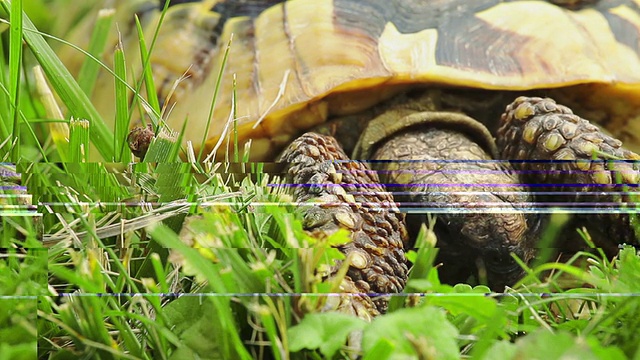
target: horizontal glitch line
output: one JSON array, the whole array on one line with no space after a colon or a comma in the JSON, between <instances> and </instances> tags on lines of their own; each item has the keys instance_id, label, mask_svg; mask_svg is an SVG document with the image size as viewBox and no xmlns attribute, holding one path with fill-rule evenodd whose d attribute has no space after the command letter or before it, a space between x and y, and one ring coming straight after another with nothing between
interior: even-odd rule
<instances>
[{"instance_id":1,"label":"horizontal glitch line","mask_svg":"<svg viewBox=\"0 0 640 360\"><path fill-rule=\"evenodd\" d=\"M410 293L92 293L61 293L57 296L64 297L111 297L128 296L132 297L137 296L146 297L150 296L173 297L187 296L192 297L254 297L258 296L281 297L320 296L367 296L371 297L388 296L398 296L403 297L407 296L430 297L468 297L491 296L515 296L520 297L527 296L538 297L543 296L547 298L557 297L560 298L571 298L598 297L619 297L640 296L640 293L602 293L596 292L574 293L519 293L515 294L494 292L486 293L431 293L412 292ZM18 297L0 297L1 298L20 298ZM30 296L26 298L35 298L35 296Z\"/></svg>"},{"instance_id":2,"label":"horizontal glitch line","mask_svg":"<svg viewBox=\"0 0 640 360\"><path fill-rule=\"evenodd\" d=\"M488 163L521 164L559 164L582 163L623 163L640 165L640 160L618 159L580 159L572 160L532 159L528 160L512 159L433 159L416 160L406 159L388 159L350 160L328 160L329 163L348 163L352 162L365 163Z\"/></svg>"},{"instance_id":3,"label":"horizontal glitch line","mask_svg":"<svg viewBox=\"0 0 640 360\"><path fill-rule=\"evenodd\" d=\"M633 187L635 188L640 187L640 184L628 184L624 183L620 184L591 184L569 183L542 183L538 184L522 183L507 184L491 183L446 183L442 184L436 183L412 183L408 184L388 183L368 183L346 184L335 183L319 184L296 184L290 183L280 184L268 183L267 187L326 187L339 186L362 187L378 187L382 185L385 187L409 187L413 186L436 187L482 187L529 187L577 187L581 188L586 187Z\"/></svg>"}]
</instances>

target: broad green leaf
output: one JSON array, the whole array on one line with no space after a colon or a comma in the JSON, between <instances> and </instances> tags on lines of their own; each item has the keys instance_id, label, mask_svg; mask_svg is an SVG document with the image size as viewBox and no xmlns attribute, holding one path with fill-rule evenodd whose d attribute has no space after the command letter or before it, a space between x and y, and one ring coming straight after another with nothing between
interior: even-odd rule
<instances>
[{"instance_id":1,"label":"broad green leaf","mask_svg":"<svg viewBox=\"0 0 640 360\"><path fill-rule=\"evenodd\" d=\"M484 358L489 359L539 359L543 360L564 359L594 360L603 359L625 359L626 357L622 351L616 347L607 347L603 346L592 338L588 339L580 336L575 336L563 331L555 332L551 332L545 329L540 329L535 332L518 339L513 346L497 343L488 350Z\"/></svg>"},{"instance_id":2,"label":"broad green leaf","mask_svg":"<svg viewBox=\"0 0 640 360\"><path fill-rule=\"evenodd\" d=\"M288 336L290 339L290 350L294 352L304 349L320 349L320 352L327 358L331 358L346 342L348 336L351 332L362 330L366 323L359 318L344 314L336 313L316 313L306 315L300 324L292 327L288 330Z\"/></svg>"},{"instance_id":3,"label":"broad green leaf","mask_svg":"<svg viewBox=\"0 0 640 360\"><path fill-rule=\"evenodd\" d=\"M430 359L456 359L460 357L457 341L458 331L452 324L448 322L444 311L438 307L425 306L423 307L402 309L390 314L376 318L364 331L362 345L365 355L377 346L380 341L388 341L396 347L391 359L398 359L410 357L416 357Z\"/></svg>"}]
</instances>

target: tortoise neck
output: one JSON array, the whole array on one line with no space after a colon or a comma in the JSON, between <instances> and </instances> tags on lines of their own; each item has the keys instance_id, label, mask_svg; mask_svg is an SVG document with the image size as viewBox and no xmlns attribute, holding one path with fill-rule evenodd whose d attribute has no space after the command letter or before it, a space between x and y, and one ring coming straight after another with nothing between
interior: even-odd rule
<instances>
[{"instance_id":1,"label":"tortoise neck","mask_svg":"<svg viewBox=\"0 0 640 360\"><path fill-rule=\"evenodd\" d=\"M426 90L410 92L397 97L373 109L374 114L361 130L357 132L358 140L352 151L352 159L369 159L377 147L381 142L399 134L409 131L427 131L434 128L451 129L466 134L476 141L493 157L497 156L496 146L491 132L496 129L492 117L499 119L502 96L496 92L484 92L484 96L478 97L476 92L457 89L430 89Z\"/></svg>"}]
</instances>

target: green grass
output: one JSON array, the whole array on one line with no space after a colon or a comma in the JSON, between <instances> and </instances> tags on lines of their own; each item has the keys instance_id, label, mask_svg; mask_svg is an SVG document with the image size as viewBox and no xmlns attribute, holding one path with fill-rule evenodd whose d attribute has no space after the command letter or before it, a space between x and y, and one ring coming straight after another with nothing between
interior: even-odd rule
<instances>
[{"instance_id":1,"label":"green grass","mask_svg":"<svg viewBox=\"0 0 640 360\"><path fill-rule=\"evenodd\" d=\"M330 286L315 273L342 256L330 245L345 240L342 232L329 239L312 239L304 232L298 210L289 205L292 197L276 186L280 180L266 175L260 164L180 162L180 129L167 129L152 118L158 136L144 161L131 165L125 137L132 111L139 111L140 101L129 106L128 95L153 86L148 66L138 84L119 84L116 129L109 129L89 101L97 63L86 62L77 84L48 45L60 46L53 37L37 32L29 19L25 18L3 32L0 109L3 160L14 160L40 216L28 206L21 190L14 191L3 212L0 250L0 359L65 359L69 358L130 359L343 358L361 351L364 359L399 358L557 358L575 356L592 359L640 358L640 299L626 294L640 294L640 257L633 248L625 247L614 261L585 252L566 264L545 263L534 266L522 283L502 296L489 296L487 286L441 285L435 264L434 233L424 227L418 240L419 249L407 255L414 263L406 294L392 298L390 312L369 323L343 314L320 311ZM5 16L25 6L31 18L48 25L45 0L28 2L1 1ZM90 141L110 163L87 163ZM91 54L99 54L104 38L104 28L92 36ZM36 84L31 66L40 64L50 85ZM118 54L116 74L124 80L127 54ZM561 282L577 278L579 285L567 291ZM348 340L354 333L362 336L355 349ZM159 103L150 100L147 106L160 116ZM35 94L53 91L59 99ZM58 135L69 130L69 143ZM540 274L553 271L546 281Z\"/></svg>"}]
</instances>

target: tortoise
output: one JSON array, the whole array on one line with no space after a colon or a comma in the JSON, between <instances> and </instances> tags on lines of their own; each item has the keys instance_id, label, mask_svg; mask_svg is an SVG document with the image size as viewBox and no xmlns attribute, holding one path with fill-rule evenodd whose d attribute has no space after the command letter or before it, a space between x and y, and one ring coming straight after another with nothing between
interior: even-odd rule
<instances>
[{"instance_id":1,"label":"tortoise","mask_svg":"<svg viewBox=\"0 0 640 360\"><path fill-rule=\"evenodd\" d=\"M159 100L171 113L164 115L169 126L179 129L186 118L190 120L184 138L197 144L205 135L207 151L221 159L230 149L224 146L230 123L236 123L240 146L250 141L252 161L282 161L288 165L291 182L301 184L294 190L297 200L314 202L304 217L309 232L322 235L343 227L352 231L352 242L342 248L352 261L342 290L354 293L386 293L402 291L408 274L404 253L426 213L438 213L435 230L440 248L441 276L450 283L467 278L470 271L481 272L494 290L501 291L522 274L511 258L513 252L527 262L535 257L536 241L545 229L549 201L579 213L584 204L595 213L575 215L576 223L587 224L611 253L621 242L636 242L631 211L620 211L617 205L629 200L616 181L632 188L639 180L636 152L640 149L640 0L558 0L554 1L444 0L426 2L413 0L299 0L175 1L170 2L150 58ZM132 74L141 74L132 13L139 16L150 44L165 1L140 0L119 2L116 18ZM113 77L105 72L100 75L92 98L108 120L113 110ZM202 129L209 119L209 105L220 74L220 85L209 129ZM365 313L384 311L384 301L365 302ZM348 152L353 159L373 160L374 172L363 162L349 161ZM72 69L78 55L62 55ZM403 227L406 212L412 210L422 214L407 216L409 231ZM378 174L395 195L395 199L378 182Z\"/></svg>"}]
</instances>

